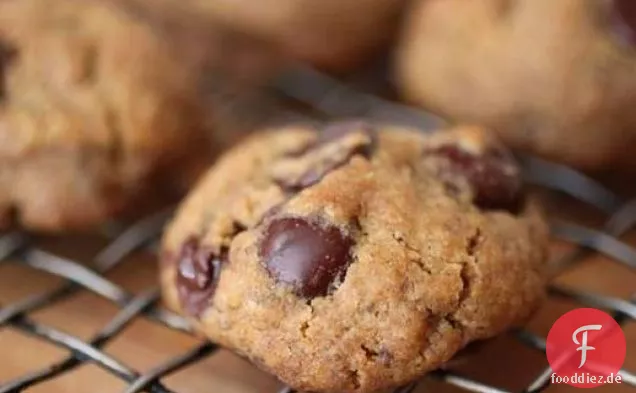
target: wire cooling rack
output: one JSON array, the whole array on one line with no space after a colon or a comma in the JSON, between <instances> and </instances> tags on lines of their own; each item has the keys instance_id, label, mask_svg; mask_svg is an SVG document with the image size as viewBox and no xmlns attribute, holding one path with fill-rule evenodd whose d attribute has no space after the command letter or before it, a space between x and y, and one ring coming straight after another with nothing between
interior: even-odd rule
<instances>
[{"instance_id":1,"label":"wire cooling rack","mask_svg":"<svg viewBox=\"0 0 636 393\"><path fill-rule=\"evenodd\" d=\"M180 317L162 308L159 303L159 289L153 287L133 295L114 279L106 277L110 272L133 262L132 256L138 254L154 255L164 225L173 211L168 209L149 216L127 227L111 226L100 235L107 244L90 258L90 263L52 251L38 239L21 232L4 233L0 238L0 265L15 264L61 279L64 283L57 288L43 292L33 287L28 296L10 304L0 304L0 335L8 328L36 339L41 346L52 345L67 351L66 357L41 369L35 369L6 381L0 381L0 393L21 392L75 372L85 364L93 364L125 384L125 392L171 392L164 382L167 377L217 353L220 349L214 344L202 340L193 348L160 361L144 372L138 371L104 349L109 343L126 334L130 324L140 318L171 330L191 334L188 323ZM528 182L554 194L563 195L605 216L603 225L590 225L572 221L554 221L552 227L554 238L573 246L552 262L555 267L555 280L550 289L550 299L564 299L578 307L594 307L609 311L623 327L636 322L636 286L628 298L613 297L590 290L575 289L559 284L559 277L595 256L604 256L608 263L617 263L626 267L636 283L636 250L620 238L636 226L636 200L625 199L593 180L569 168L530 157L521 157ZM321 75L307 74L306 70L281 81L279 90L297 100L304 101L330 116L375 116L385 121L404 122L427 129L438 126L441 121L379 99L354 92ZM34 319L34 314L86 292L99 296L116 306L118 310L103 328L89 338L80 337ZM451 385L464 391L490 393L504 393L513 391L459 372L450 367L429 374L423 379ZM520 345L542 356L545 350L545 338L526 329L509 334ZM521 390L530 393L545 391L551 387L551 370L546 366L526 378L531 382ZM636 374L627 370L621 370L624 386L636 387ZM402 393L413 391L421 381L395 390ZM7 348L0 348L0 361L8 353ZM283 388L279 393L292 393L291 388Z\"/></svg>"}]
</instances>

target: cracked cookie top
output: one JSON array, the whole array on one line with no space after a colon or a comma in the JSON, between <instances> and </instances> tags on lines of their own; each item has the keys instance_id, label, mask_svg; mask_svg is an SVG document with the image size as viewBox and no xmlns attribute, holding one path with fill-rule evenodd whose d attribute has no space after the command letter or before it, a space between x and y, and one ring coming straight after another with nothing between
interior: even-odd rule
<instances>
[{"instance_id":1,"label":"cracked cookie top","mask_svg":"<svg viewBox=\"0 0 636 393\"><path fill-rule=\"evenodd\" d=\"M544 287L544 264L547 241L546 227L531 199L525 197L517 165L504 147L477 128L464 127L433 135L357 121L332 124L318 130L300 126L258 134L225 155L186 200L164 236L161 279L167 303L192 318L197 328L217 342L239 352L297 389L312 391L372 391L401 385L444 363L469 342L490 337L525 321L540 301Z\"/></svg>"}]
</instances>

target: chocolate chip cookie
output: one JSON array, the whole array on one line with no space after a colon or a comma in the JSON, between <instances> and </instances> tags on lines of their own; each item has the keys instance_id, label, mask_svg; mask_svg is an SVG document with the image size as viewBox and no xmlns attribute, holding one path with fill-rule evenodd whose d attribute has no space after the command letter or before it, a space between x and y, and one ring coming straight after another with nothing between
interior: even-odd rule
<instances>
[{"instance_id":1,"label":"chocolate chip cookie","mask_svg":"<svg viewBox=\"0 0 636 393\"><path fill-rule=\"evenodd\" d=\"M479 123L494 129L508 145L540 154L549 158L590 170L614 168L636 169L633 152L636 147L636 52L636 2L629 0L418 0L409 13L397 58L397 79L405 98L414 103L456 121Z\"/></svg>"},{"instance_id":2,"label":"chocolate chip cookie","mask_svg":"<svg viewBox=\"0 0 636 393\"><path fill-rule=\"evenodd\" d=\"M260 38L277 46L289 56L331 71L345 71L355 67L388 44L394 35L405 0L262 0L258 1L242 0L187 0L194 6L199 7L214 20L232 28Z\"/></svg>"},{"instance_id":3,"label":"chocolate chip cookie","mask_svg":"<svg viewBox=\"0 0 636 393\"><path fill-rule=\"evenodd\" d=\"M404 384L443 364L467 343L492 336L524 322L540 302L544 291L544 264L547 241L547 229L534 203L525 196L517 165L505 149L478 129L467 127L429 136L416 131L354 122L332 124L321 131L301 126L255 135L225 155L206 176L181 207L163 239L161 282L168 305L191 318L196 328L211 339L235 351L299 390L318 392L371 392Z\"/></svg>"},{"instance_id":4,"label":"chocolate chip cookie","mask_svg":"<svg viewBox=\"0 0 636 393\"><path fill-rule=\"evenodd\" d=\"M11 216L28 229L53 230L84 227L98 223L126 206L150 184L152 178L182 166L185 171L195 159L209 155L203 129L203 117L208 115L198 99L200 61L190 54L204 52L196 41L173 35L153 18L114 2L86 0L5 0L0 3L0 182L0 215L6 223ZM199 51L183 49L198 47Z\"/></svg>"}]
</instances>

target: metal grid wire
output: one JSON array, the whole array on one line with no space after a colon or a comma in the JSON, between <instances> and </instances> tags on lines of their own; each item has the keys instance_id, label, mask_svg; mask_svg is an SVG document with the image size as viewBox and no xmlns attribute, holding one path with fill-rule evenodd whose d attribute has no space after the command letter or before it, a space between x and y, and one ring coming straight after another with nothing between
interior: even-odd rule
<instances>
[{"instance_id":1,"label":"metal grid wire","mask_svg":"<svg viewBox=\"0 0 636 393\"><path fill-rule=\"evenodd\" d=\"M19 232L5 233L0 238L0 263L17 263L64 279L65 283L53 291L32 296L12 304L0 304L0 328L10 326L20 332L68 351L66 358L54 364L0 384L0 393L19 392L75 370L83 364L92 363L128 384L125 393L143 392L171 392L161 383L165 377L215 353L219 349L214 343L202 342L193 349L157 365L143 374L101 350L107 343L115 338L136 318L141 317L173 330L190 333L186 320L158 306L159 290L154 288L133 296L116 283L105 278L104 274L129 261L132 254L140 252L154 253L163 227L171 215L170 209L152 215L127 228L109 231L105 235L110 242L92 260L92 264L86 265L43 249L26 234ZM636 271L636 250L617 238L636 226L636 199L626 201L593 180L571 169L530 157L521 157L527 179L530 183L566 194L606 214L608 218L602 230L591 229L574 223L554 222L552 228L554 237L577 245L576 249L559 260L559 268L566 271L591 253L599 253ZM295 99L309 103L330 116L376 115L380 120L405 122L426 129L438 126L441 121L379 99L351 91L318 74L307 75L306 69L303 75L290 75L279 89ZM92 338L85 340L33 320L31 314L75 295L82 290L87 290L117 305L120 311ZM551 285L550 296L570 299L583 306L599 308L610 312L621 325L636 320L636 292L627 300ZM427 376L470 392L503 393L508 391L448 370L438 370ZM521 330L511 334L526 346L541 353L545 352L545 339L527 331ZM541 392L549 388L552 370L546 368L523 390L528 393ZM624 384L636 387L636 374L621 369ZM413 391L418 382L395 391L405 393ZM293 389L283 388L279 393L291 393ZM301 89L292 88L303 84Z\"/></svg>"}]
</instances>

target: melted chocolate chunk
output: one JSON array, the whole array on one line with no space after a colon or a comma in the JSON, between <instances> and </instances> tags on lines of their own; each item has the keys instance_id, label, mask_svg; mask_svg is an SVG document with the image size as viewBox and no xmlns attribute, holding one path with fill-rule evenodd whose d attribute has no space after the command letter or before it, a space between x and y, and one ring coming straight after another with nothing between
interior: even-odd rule
<instances>
[{"instance_id":1,"label":"melted chocolate chunk","mask_svg":"<svg viewBox=\"0 0 636 393\"><path fill-rule=\"evenodd\" d=\"M222 251L220 255L216 255L210 251L200 248L199 241L195 238L191 238L182 247L177 263L177 273L176 284L180 302L184 310L188 313L195 316L199 316L205 309L216 288L222 264L227 262L227 250Z\"/></svg>"},{"instance_id":2,"label":"melted chocolate chunk","mask_svg":"<svg viewBox=\"0 0 636 393\"><path fill-rule=\"evenodd\" d=\"M636 1L632 0L614 0L615 22L615 29L623 39L632 45L636 45Z\"/></svg>"},{"instance_id":3,"label":"melted chocolate chunk","mask_svg":"<svg viewBox=\"0 0 636 393\"><path fill-rule=\"evenodd\" d=\"M505 210L515 214L521 209L523 202L522 182L518 168L515 163L504 151L497 149L488 150L482 156L466 151L455 145L447 145L429 153L448 159L451 173L446 176L446 180L458 176L463 176L472 188L474 194L473 203L480 208L486 210ZM450 179L446 182L449 188L457 190L457 186Z\"/></svg>"},{"instance_id":4,"label":"melted chocolate chunk","mask_svg":"<svg viewBox=\"0 0 636 393\"><path fill-rule=\"evenodd\" d=\"M351 249L354 243L353 239L334 226L312 222L305 218L294 218L288 217L271 220L265 229L264 236L260 244L260 255L267 270L277 281L291 286L295 294L302 297L311 298L328 295L343 278L351 261Z\"/></svg>"},{"instance_id":5,"label":"melted chocolate chunk","mask_svg":"<svg viewBox=\"0 0 636 393\"><path fill-rule=\"evenodd\" d=\"M351 151L345 156L339 159L335 158L330 158L324 161L321 166L312 168L305 172L299 179L289 180L282 179L279 183L285 190L291 193L297 193L318 183L322 180L323 177L347 163L356 154L355 151Z\"/></svg>"},{"instance_id":6,"label":"melted chocolate chunk","mask_svg":"<svg viewBox=\"0 0 636 393\"><path fill-rule=\"evenodd\" d=\"M349 122L339 122L329 126L320 132L319 136L315 143L309 146L301 152L294 153L293 157L298 157L304 154L309 154L323 146L337 141L346 137L354 133L362 133L369 137L369 143L359 145L349 149L346 153L338 156L327 158L317 166L312 167L297 179L279 179L278 184L290 193L296 193L304 189L312 186L318 183L324 176L349 162L352 157L360 155L366 158L370 157L376 145L376 137L375 132L371 126L363 121L351 121Z\"/></svg>"}]
</instances>

